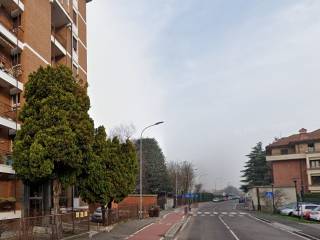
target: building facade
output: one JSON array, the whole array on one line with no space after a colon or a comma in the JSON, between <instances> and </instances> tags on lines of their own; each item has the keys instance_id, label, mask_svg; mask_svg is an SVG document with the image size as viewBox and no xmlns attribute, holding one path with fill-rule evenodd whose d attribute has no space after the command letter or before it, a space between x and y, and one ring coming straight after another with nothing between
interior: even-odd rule
<instances>
[{"instance_id":1,"label":"building facade","mask_svg":"<svg viewBox=\"0 0 320 240\"><path fill-rule=\"evenodd\" d=\"M87 77L86 4L92 0L0 0L0 151L1 155L0 162L0 219L20 217L22 213L21 209L24 201L23 197L26 191L33 202L26 203L30 207L40 207L37 206L44 203L36 200L44 196L45 190L33 189L32 186L25 190L21 182L16 179L15 173L11 166L13 161L11 157L12 149L12 144L16 131L20 129L20 124L17 119L18 112L21 106L24 102L23 97L23 90L29 74L37 69L41 66L62 64L66 65L72 69L74 75L80 84L86 83Z\"/></svg>"},{"instance_id":2,"label":"building facade","mask_svg":"<svg viewBox=\"0 0 320 240\"><path fill-rule=\"evenodd\" d=\"M288 187L296 185L297 187L297 191L301 194L308 192L320 192L320 129L312 132L308 132L303 127L298 133L290 136L275 140L274 142L266 147L267 161L271 162L272 168L274 185L278 187Z\"/></svg>"}]
</instances>

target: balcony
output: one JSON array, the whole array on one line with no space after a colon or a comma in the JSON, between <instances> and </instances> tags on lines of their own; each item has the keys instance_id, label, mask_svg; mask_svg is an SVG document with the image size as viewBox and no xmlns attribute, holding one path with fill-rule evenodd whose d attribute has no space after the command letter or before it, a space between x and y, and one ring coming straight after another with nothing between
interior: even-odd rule
<instances>
[{"instance_id":1,"label":"balcony","mask_svg":"<svg viewBox=\"0 0 320 240\"><path fill-rule=\"evenodd\" d=\"M61 40L58 39L57 36L51 35L51 40L52 46L51 51L52 51L51 55L53 59L54 58L66 56L67 52L66 48L64 46L67 44L62 43Z\"/></svg>"},{"instance_id":2,"label":"balcony","mask_svg":"<svg viewBox=\"0 0 320 240\"><path fill-rule=\"evenodd\" d=\"M16 17L20 15L24 10L24 4L22 0L2 0L1 3L4 8L10 13L11 17Z\"/></svg>"},{"instance_id":3,"label":"balcony","mask_svg":"<svg viewBox=\"0 0 320 240\"><path fill-rule=\"evenodd\" d=\"M23 85L24 84L19 81L18 80L22 73L22 68L21 64L19 64L13 65L11 60L9 60L8 55L6 55L2 53L0 53L0 85L1 87L9 89L11 95L23 91Z\"/></svg>"},{"instance_id":4,"label":"balcony","mask_svg":"<svg viewBox=\"0 0 320 240\"><path fill-rule=\"evenodd\" d=\"M9 129L9 131L12 130L11 132L13 135L15 131L20 129L20 127L21 127L19 123L17 123L17 109L9 105L0 102L0 128L1 126Z\"/></svg>"},{"instance_id":5,"label":"balcony","mask_svg":"<svg viewBox=\"0 0 320 240\"><path fill-rule=\"evenodd\" d=\"M276 155L266 156L266 160L269 161L276 161L287 160L304 159L306 158L306 153L296 153L292 154L278 155Z\"/></svg>"},{"instance_id":6,"label":"balcony","mask_svg":"<svg viewBox=\"0 0 320 240\"><path fill-rule=\"evenodd\" d=\"M64 26L65 26L73 21L72 20L67 12L62 5L59 0L50 0L51 4L52 3L51 7L52 11L51 18L52 25L57 28Z\"/></svg>"},{"instance_id":7,"label":"balcony","mask_svg":"<svg viewBox=\"0 0 320 240\"><path fill-rule=\"evenodd\" d=\"M15 172L12 167L13 162L12 155L10 154L2 154L2 156L0 156L0 173L13 174L15 174ZM7 148L6 153L8 150ZM1 147L1 143L0 145Z\"/></svg>"},{"instance_id":8,"label":"balcony","mask_svg":"<svg viewBox=\"0 0 320 240\"><path fill-rule=\"evenodd\" d=\"M4 44L8 46L11 50L11 54L15 54L21 52L21 51L23 48L23 44L19 39L19 28L13 28L7 24L3 24L5 23L0 21L0 40L1 44Z\"/></svg>"},{"instance_id":9,"label":"balcony","mask_svg":"<svg viewBox=\"0 0 320 240\"><path fill-rule=\"evenodd\" d=\"M308 187L309 191L314 192L320 192L320 185L309 185Z\"/></svg>"}]
</instances>

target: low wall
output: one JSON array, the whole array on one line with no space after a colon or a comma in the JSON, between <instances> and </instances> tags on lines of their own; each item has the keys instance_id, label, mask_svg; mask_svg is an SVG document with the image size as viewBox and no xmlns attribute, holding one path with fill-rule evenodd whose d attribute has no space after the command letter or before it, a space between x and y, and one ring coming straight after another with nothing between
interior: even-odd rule
<instances>
[{"instance_id":1,"label":"low wall","mask_svg":"<svg viewBox=\"0 0 320 240\"><path fill-rule=\"evenodd\" d=\"M259 186L251 188L248 192L247 196L250 202L251 208L257 210L258 208L258 196L259 194L260 205L262 210L268 211L272 211L272 205L273 201L272 196L273 195L267 194L272 192L273 191L274 199L274 204L276 208L297 201L296 196L296 191L294 187L274 187L272 191L272 186Z\"/></svg>"},{"instance_id":2,"label":"low wall","mask_svg":"<svg viewBox=\"0 0 320 240\"><path fill-rule=\"evenodd\" d=\"M140 195L138 194L130 194L119 203L112 203L112 207L113 209L130 207L135 206L138 208L140 203ZM152 206L156 206L157 204L157 195L145 194L141 197L143 197L143 206L144 206L148 208ZM90 204L90 212L93 213L96 208L101 206L98 204Z\"/></svg>"},{"instance_id":3,"label":"low wall","mask_svg":"<svg viewBox=\"0 0 320 240\"><path fill-rule=\"evenodd\" d=\"M138 194L133 194L129 195L118 204L119 207L123 206L134 205L139 206L140 200L140 195ZM143 206L153 206L157 205L157 195L145 194L143 196Z\"/></svg>"}]
</instances>

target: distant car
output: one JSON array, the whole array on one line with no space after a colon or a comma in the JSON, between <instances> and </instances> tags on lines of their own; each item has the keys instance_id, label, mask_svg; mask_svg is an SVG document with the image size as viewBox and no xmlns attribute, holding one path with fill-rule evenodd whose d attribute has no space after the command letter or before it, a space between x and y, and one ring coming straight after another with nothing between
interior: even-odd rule
<instances>
[{"instance_id":1,"label":"distant car","mask_svg":"<svg viewBox=\"0 0 320 240\"><path fill-rule=\"evenodd\" d=\"M295 209L292 214L292 215L297 216L301 216L301 214L304 218L308 218L309 217L309 213L316 208L320 206L319 205L313 204L300 204L299 207L299 209L295 208Z\"/></svg>"},{"instance_id":2,"label":"distant car","mask_svg":"<svg viewBox=\"0 0 320 240\"><path fill-rule=\"evenodd\" d=\"M313 220L320 221L320 206L316 208L311 211L310 211L309 215L309 219Z\"/></svg>"},{"instance_id":3,"label":"distant car","mask_svg":"<svg viewBox=\"0 0 320 240\"><path fill-rule=\"evenodd\" d=\"M213 200L211 201L215 202L219 202L224 201L220 198L213 198Z\"/></svg>"}]
</instances>

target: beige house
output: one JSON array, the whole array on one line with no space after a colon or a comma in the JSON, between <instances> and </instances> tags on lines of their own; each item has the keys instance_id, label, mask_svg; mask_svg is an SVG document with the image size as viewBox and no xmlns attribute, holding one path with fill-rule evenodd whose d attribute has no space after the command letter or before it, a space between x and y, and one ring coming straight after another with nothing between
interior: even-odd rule
<instances>
[{"instance_id":1,"label":"beige house","mask_svg":"<svg viewBox=\"0 0 320 240\"><path fill-rule=\"evenodd\" d=\"M296 183L298 192L304 193L305 192L320 192L320 129L312 132L308 132L303 128L296 134L276 140L271 144L266 147L267 157L267 161L271 163L272 167L274 185L280 187L288 187L292 186Z\"/></svg>"}]
</instances>

